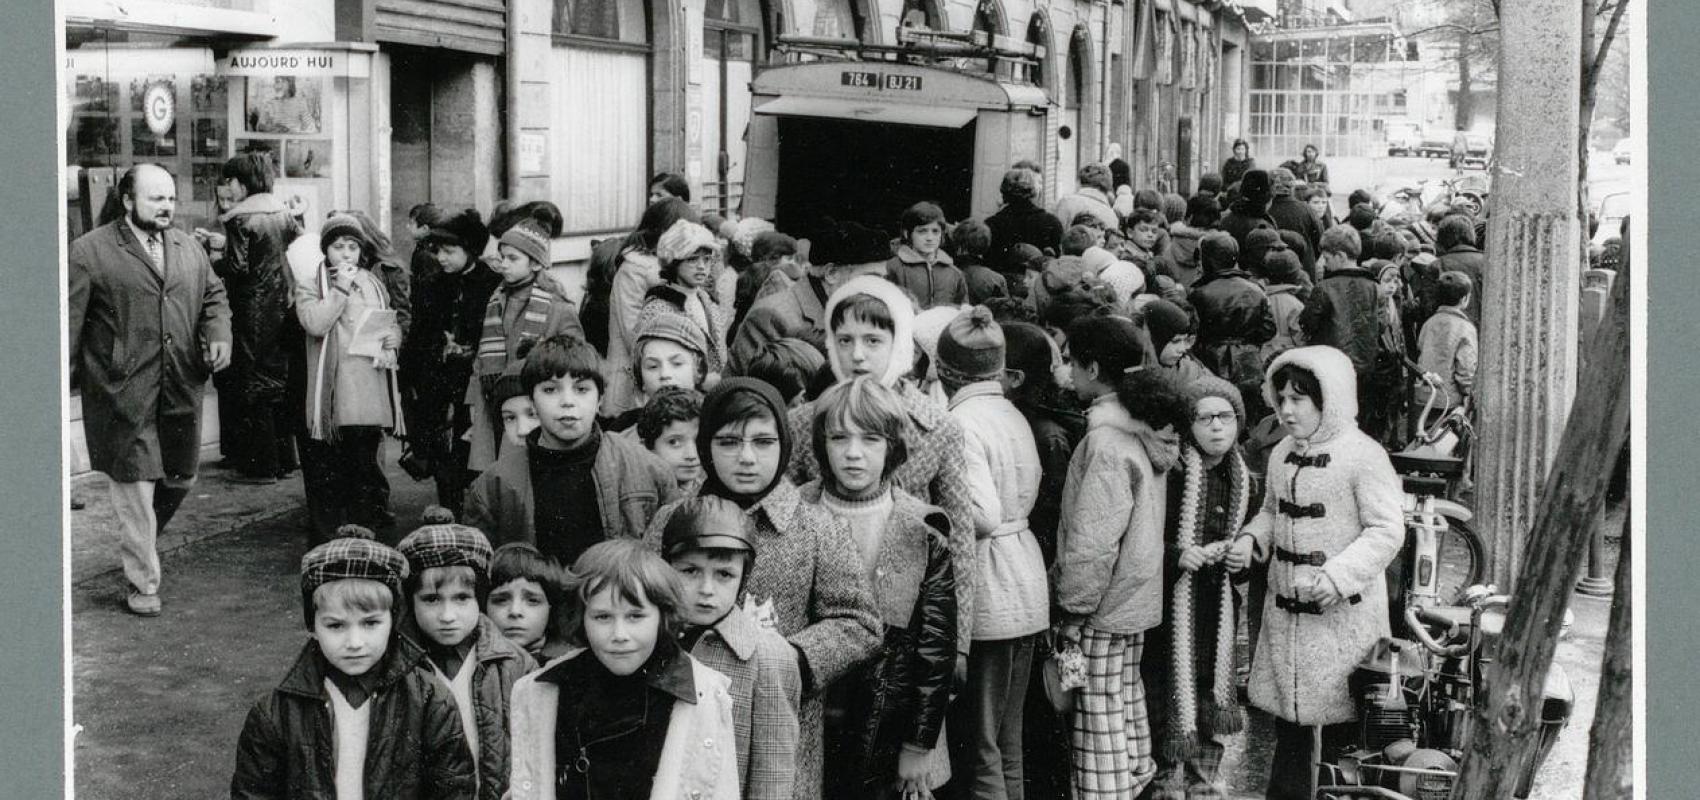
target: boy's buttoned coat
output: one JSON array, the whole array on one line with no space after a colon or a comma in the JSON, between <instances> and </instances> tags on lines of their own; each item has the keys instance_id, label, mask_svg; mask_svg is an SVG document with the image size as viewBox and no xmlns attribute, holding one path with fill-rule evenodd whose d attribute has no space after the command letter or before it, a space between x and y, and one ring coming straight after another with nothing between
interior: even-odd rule
<instances>
[{"instance_id":1,"label":"boy's buttoned coat","mask_svg":"<svg viewBox=\"0 0 1700 800\"><path fill-rule=\"evenodd\" d=\"M846 522L818 506L804 503L797 487L781 477L773 491L746 512L750 539L759 554L745 584L745 597L759 605L772 602L774 628L801 654L805 698L799 713L799 744L796 756L797 788L793 796L802 800L821 796L823 710L818 692L876 653L882 628L878 611ZM645 541L659 551L666 522L679 505L675 503L662 508L651 523Z\"/></svg>"},{"instance_id":2,"label":"boy's buttoned coat","mask_svg":"<svg viewBox=\"0 0 1700 800\"><path fill-rule=\"evenodd\" d=\"M71 243L68 256L68 334L72 385L80 389L85 433L92 469L108 474L113 481L134 482L195 474L199 463L201 402L210 371L203 356L204 348L213 342L231 343L231 314L224 287L199 245L187 234L173 227L162 232L165 276L161 277L125 218L91 231Z\"/></svg>"},{"instance_id":3,"label":"boy's buttoned coat","mask_svg":"<svg viewBox=\"0 0 1700 800\"><path fill-rule=\"evenodd\" d=\"M738 770L744 800L790 800L795 789L801 683L794 650L779 633L761 626L744 609L736 607L724 618L702 634L690 652L701 663L727 676L733 701Z\"/></svg>"},{"instance_id":4,"label":"boy's buttoned coat","mask_svg":"<svg viewBox=\"0 0 1700 800\"><path fill-rule=\"evenodd\" d=\"M1270 363L1269 374L1289 363L1303 367L1317 376L1322 394L1322 422L1309 440L1283 439L1271 452L1263 507L1245 530L1255 538L1257 560L1267 560L1270 602L1266 603L1249 683L1252 704L1288 721L1304 725L1321 725L1356 720L1356 709L1347 678L1379 639L1390 634L1384 571L1403 543L1402 487L1384 450L1356 426L1356 389L1349 359L1334 347L1318 346L1290 349ZM1297 597L1297 584L1318 577L1332 581L1343 598L1359 597L1359 602L1341 601L1317 614L1297 613L1277 607L1275 597ZM1320 567L1271 558L1277 547L1298 554L1322 553L1326 560ZM1265 399L1275 405L1275 391L1266 379Z\"/></svg>"}]
</instances>

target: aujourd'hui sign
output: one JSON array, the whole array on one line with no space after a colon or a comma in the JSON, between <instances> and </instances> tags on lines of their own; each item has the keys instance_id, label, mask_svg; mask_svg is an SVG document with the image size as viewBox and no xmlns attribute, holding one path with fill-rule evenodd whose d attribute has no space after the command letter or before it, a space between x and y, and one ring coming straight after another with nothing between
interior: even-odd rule
<instances>
[{"instance_id":1,"label":"aujourd'hui sign","mask_svg":"<svg viewBox=\"0 0 1700 800\"><path fill-rule=\"evenodd\" d=\"M370 57L366 53L335 50L291 49L247 49L233 51L221 59L218 66L221 74L235 76L303 76L370 77Z\"/></svg>"}]
</instances>

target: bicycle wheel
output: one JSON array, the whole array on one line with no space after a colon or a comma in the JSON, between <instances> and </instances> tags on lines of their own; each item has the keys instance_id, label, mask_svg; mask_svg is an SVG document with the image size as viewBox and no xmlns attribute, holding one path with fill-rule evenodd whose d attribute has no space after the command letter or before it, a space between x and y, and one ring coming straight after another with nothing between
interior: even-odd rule
<instances>
[{"instance_id":1,"label":"bicycle wheel","mask_svg":"<svg viewBox=\"0 0 1700 800\"><path fill-rule=\"evenodd\" d=\"M1446 516L1447 529L1439 533L1438 549L1439 569L1438 593L1440 601L1447 604L1456 603L1463 590L1481 582L1486 574L1487 564L1484 545L1470 523L1458 518Z\"/></svg>"}]
</instances>

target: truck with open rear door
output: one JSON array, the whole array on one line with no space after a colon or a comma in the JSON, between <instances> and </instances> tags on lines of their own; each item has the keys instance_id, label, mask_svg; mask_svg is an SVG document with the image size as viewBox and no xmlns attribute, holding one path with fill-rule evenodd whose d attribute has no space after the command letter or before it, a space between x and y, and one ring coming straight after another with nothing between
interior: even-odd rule
<instances>
[{"instance_id":1,"label":"truck with open rear door","mask_svg":"<svg viewBox=\"0 0 1700 800\"><path fill-rule=\"evenodd\" d=\"M810 237L825 219L852 220L893 232L902 209L924 199L938 203L952 221L997 211L1001 178L1010 165L1025 158L1044 165L1051 100L1042 88L1019 79L1023 59L1032 60L1037 46L979 34L965 43L931 42L922 50L911 38L898 47L852 46L822 40L782 39L779 47L803 58L761 70L753 80L743 215L770 219L782 230ZM999 49L1008 42L1018 50Z\"/></svg>"}]
</instances>

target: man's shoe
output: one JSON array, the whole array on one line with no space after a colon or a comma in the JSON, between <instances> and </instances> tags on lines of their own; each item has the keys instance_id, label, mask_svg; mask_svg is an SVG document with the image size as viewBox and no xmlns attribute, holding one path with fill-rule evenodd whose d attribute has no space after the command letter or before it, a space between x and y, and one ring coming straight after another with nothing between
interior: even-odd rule
<instances>
[{"instance_id":1,"label":"man's shoe","mask_svg":"<svg viewBox=\"0 0 1700 800\"><path fill-rule=\"evenodd\" d=\"M130 612L139 616L148 617L160 616L162 609L162 602L157 594L143 593L139 591L131 591L128 596L126 602L127 607Z\"/></svg>"}]
</instances>

